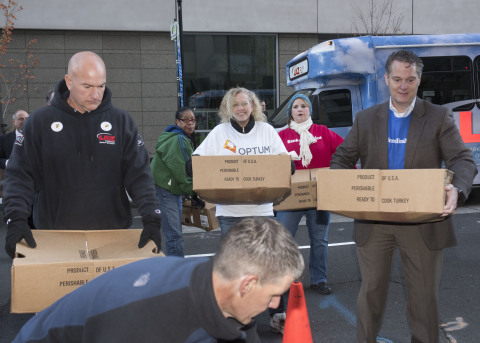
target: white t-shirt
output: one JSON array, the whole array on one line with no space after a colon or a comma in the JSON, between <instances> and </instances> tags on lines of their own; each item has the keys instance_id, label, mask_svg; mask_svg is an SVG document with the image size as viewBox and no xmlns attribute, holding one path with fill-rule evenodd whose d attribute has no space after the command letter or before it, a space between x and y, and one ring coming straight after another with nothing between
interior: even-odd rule
<instances>
[{"instance_id":1,"label":"white t-shirt","mask_svg":"<svg viewBox=\"0 0 480 343\"><path fill-rule=\"evenodd\" d=\"M263 122L255 122L253 129L247 133L241 133L234 129L230 123L223 123L216 126L196 149L193 154L203 156L243 155L276 155L284 153L289 154L278 134L270 124ZM246 217L249 216L273 216L273 203L266 203L258 205L223 205L217 204L216 209L216 216Z\"/></svg>"}]
</instances>

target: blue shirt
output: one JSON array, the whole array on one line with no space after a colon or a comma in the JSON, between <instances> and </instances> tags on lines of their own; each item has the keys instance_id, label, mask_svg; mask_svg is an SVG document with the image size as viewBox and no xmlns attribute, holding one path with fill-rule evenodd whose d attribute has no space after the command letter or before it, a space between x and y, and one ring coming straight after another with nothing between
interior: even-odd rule
<instances>
[{"instance_id":1,"label":"blue shirt","mask_svg":"<svg viewBox=\"0 0 480 343\"><path fill-rule=\"evenodd\" d=\"M411 115L404 117L399 117L395 116L392 110L389 110L388 133L388 165L389 169L404 169L405 155L405 151L407 140L408 130L410 122Z\"/></svg>"}]
</instances>

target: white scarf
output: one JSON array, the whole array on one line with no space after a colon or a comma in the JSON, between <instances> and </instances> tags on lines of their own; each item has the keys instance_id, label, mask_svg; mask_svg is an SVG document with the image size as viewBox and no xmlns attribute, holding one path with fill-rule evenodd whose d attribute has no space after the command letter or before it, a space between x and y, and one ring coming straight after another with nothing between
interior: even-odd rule
<instances>
[{"instance_id":1,"label":"white scarf","mask_svg":"<svg viewBox=\"0 0 480 343\"><path fill-rule=\"evenodd\" d=\"M317 142L313 135L308 131L313 123L311 117L306 120L307 121L300 123L296 123L293 119L290 123L290 128L297 132L300 136L300 157L302 161L302 164L305 168L309 165L312 159L312 155L310 150L309 145Z\"/></svg>"}]
</instances>

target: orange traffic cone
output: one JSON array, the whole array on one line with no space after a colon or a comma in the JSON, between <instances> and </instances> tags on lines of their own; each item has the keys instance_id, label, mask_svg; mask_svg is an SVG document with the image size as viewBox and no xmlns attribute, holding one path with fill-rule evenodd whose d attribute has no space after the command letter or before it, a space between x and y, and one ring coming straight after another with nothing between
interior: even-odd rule
<instances>
[{"instance_id":1,"label":"orange traffic cone","mask_svg":"<svg viewBox=\"0 0 480 343\"><path fill-rule=\"evenodd\" d=\"M282 343L313 343L313 342L305 299L302 282L295 281L291 284L287 310L283 339Z\"/></svg>"}]
</instances>

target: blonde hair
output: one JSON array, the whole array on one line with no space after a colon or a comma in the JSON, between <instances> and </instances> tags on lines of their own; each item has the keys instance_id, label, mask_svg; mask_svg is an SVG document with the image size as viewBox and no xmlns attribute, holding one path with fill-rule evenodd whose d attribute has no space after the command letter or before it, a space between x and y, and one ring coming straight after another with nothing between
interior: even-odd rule
<instances>
[{"instance_id":1,"label":"blonde hair","mask_svg":"<svg viewBox=\"0 0 480 343\"><path fill-rule=\"evenodd\" d=\"M220 118L222 123L229 122L233 117L233 104L235 100L235 96L240 93L245 93L248 97L250 101L252 108L252 115L255 121L266 121L266 117L263 113L259 100L255 93L245 88L241 87L237 87L231 89L226 93L221 102L218 114Z\"/></svg>"}]
</instances>

